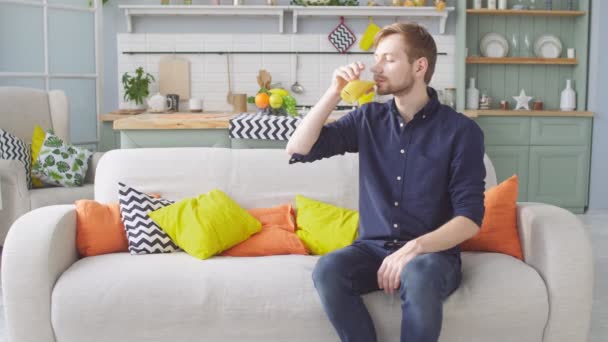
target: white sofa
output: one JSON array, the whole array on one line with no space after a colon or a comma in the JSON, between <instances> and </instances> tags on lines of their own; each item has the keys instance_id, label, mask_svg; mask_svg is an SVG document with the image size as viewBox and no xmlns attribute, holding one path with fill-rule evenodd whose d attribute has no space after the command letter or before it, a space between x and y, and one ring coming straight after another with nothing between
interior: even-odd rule
<instances>
[{"instance_id":1,"label":"white sofa","mask_svg":"<svg viewBox=\"0 0 608 342\"><path fill-rule=\"evenodd\" d=\"M2 260L2 280L7 332L10 342L56 342L255 341L338 341L337 336L325 316L312 283L311 274L318 256L279 256L244 258L216 257L202 261L181 253L134 256L122 253L79 259L75 248L76 217L73 205L57 205L37 209L19 218L9 232ZM530 203L518 203L518 223L526 263L505 255L490 253L463 253L463 284L445 303L441 342L578 342L586 342L590 322L592 274L591 248L587 235L577 218L568 211L549 205ZM309 164L288 165L288 157L283 150L243 150L214 148L123 149L107 152L101 159L96 173L95 198L102 202L117 201L117 182L122 181L146 192L160 192L164 197L175 200L221 188L245 208L269 206L292 201L298 193L346 207L357 209L358 188L357 155L339 156ZM376 292L363 297L375 322L380 341L398 341L401 310L399 298ZM488 164L488 186L496 183L493 168Z\"/></svg>"}]
</instances>

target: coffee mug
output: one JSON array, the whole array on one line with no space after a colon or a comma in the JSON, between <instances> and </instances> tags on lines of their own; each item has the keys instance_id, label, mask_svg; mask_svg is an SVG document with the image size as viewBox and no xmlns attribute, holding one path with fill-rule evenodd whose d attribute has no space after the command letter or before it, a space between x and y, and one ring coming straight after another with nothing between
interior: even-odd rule
<instances>
[{"instance_id":1,"label":"coffee mug","mask_svg":"<svg viewBox=\"0 0 608 342\"><path fill-rule=\"evenodd\" d=\"M202 110L202 104L201 99L197 98L191 98L189 101L189 108L191 112L201 112Z\"/></svg>"},{"instance_id":2,"label":"coffee mug","mask_svg":"<svg viewBox=\"0 0 608 342\"><path fill-rule=\"evenodd\" d=\"M165 97L167 97L167 107L168 111L175 111L175 112L179 111L179 95L175 94L169 94Z\"/></svg>"},{"instance_id":3,"label":"coffee mug","mask_svg":"<svg viewBox=\"0 0 608 342\"><path fill-rule=\"evenodd\" d=\"M375 81L357 80L353 80L348 83L342 90L340 95L343 100L348 104L352 104L357 101L363 96L367 94L372 91L372 90L375 85Z\"/></svg>"}]
</instances>

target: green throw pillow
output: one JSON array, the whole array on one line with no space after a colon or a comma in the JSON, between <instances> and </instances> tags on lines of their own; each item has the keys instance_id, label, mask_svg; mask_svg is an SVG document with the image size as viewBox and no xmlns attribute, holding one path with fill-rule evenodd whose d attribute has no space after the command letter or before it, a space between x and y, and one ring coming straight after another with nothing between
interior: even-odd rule
<instances>
[{"instance_id":1,"label":"green throw pillow","mask_svg":"<svg viewBox=\"0 0 608 342\"><path fill-rule=\"evenodd\" d=\"M297 216L296 214L297 229L296 233L311 253L317 255L324 255L337 249L345 247L349 245L357 238L359 218L359 212L338 207L301 196L297 194L296 199Z\"/></svg>"},{"instance_id":2,"label":"green throw pillow","mask_svg":"<svg viewBox=\"0 0 608 342\"><path fill-rule=\"evenodd\" d=\"M32 167L32 174L43 182L54 185L69 187L83 186L88 166L88 160L91 156L92 152L86 149L67 144L60 138L50 132L46 132L46 135L36 159Z\"/></svg>"},{"instance_id":3,"label":"green throw pillow","mask_svg":"<svg viewBox=\"0 0 608 342\"><path fill-rule=\"evenodd\" d=\"M199 259L206 259L213 256L242 242L261 230L261 223L220 190L214 190L194 198L188 198L157 210L147 213L149 217L170 236L173 241L187 253Z\"/></svg>"}]
</instances>

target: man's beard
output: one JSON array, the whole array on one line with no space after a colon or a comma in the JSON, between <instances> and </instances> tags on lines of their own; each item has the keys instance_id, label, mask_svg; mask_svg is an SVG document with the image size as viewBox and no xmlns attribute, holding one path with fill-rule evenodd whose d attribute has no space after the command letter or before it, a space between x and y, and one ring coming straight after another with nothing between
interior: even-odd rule
<instances>
[{"instance_id":1,"label":"man's beard","mask_svg":"<svg viewBox=\"0 0 608 342\"><path fill-rule=\"evenodd\" d=\"M386 95L401 96L409 94L412 90L414 85L414 77L409 77L404 84L397 88L392 87L385 82L382 88L377 88L377 95Z\"/></svg>"}]
</instances>

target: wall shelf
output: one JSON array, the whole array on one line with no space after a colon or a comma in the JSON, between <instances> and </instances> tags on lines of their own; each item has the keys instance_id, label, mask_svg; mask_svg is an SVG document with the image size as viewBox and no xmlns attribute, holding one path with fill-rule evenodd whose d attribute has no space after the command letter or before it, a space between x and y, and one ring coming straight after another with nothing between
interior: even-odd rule
<instances>
[{"instance_id":1,"label":"wall shelf","mask_svg":"<svg viewBox=\"0 0 608 342\"><path fill-rule=\"evenodd\" d=\"M557 17L580 16L587 14L583 11L578 11L556 10L500 10L478 9L467 9L467 14L485 15L500 16L538 16Z\"/></svg>"},{"instance_id":2,"label":"wall shelf","mask_svg":"<svg viewBox=\"0 0 608 342\"><path fill-rule=\"evenodd\" d=\"M466 57L466 64L515 64L538 65L577 65L578 63L577 58L547 58L525 57L507 57L503 58L483 57Z\"/></svg>"},{"instance_id":3,"label":"wall shelf","mask_svg":"<svg viewBox=\"0 0 608 342\"><path fill-rule=\"evenodd\" d=\"M132 34L133 30L132 17L135 16L243 16L254 17L258 16L275 17L279 17L279 32L283 34L283 28L284 14L288 6L274 6L248 5L236 6L214 5L119 5L119 8L124 10L127 21L127 31Z\"/></svg>"},{"instance_id":4,"label":"wall shelf","mask_svg":"<svg viewBox=\"0 0 608 342\"><path fill-rule=\"evenodd\" d=\"M262 16L279 18L279 32L284 33L284 16L286 12L293 12L293 32L297 33L299 17L319 17L323 16L344 17L413 17L436 18L439 22L439 33L444 35L447 19L450 13L454 11L455 7L446 7L443 11L439 11L434 7L430 6L422 7L357 6L282 6L248 5L235 6L231 5L119 5L119 9L124 9L127 22L127 29L129 33L133 32L133 22L132 17L137 16L246 16L253 17Z\"/></svg>"},{"instance_id":5,"label":"wall shelf","mask_svg":"<svg viewBox=\"0 0 608 342\"><path fill-rule=\"evenodd\" d=\"M377 6L310 6L306 7L302 6L289 6L289 10L293 12L293 32L297 33L298 18L306 16L363 17L418 17L437 18L439 21L439 33L444 34L447 20L449 13L454 11L455 7L446 7L443 11L439 11L434 7L430 6L420 7L407 7Z\"/></svg>"},{"instance_id":6,"label":"wall shelf","mask_svg":"<svg viewBox=\"0 0 608 342\"><path fill-rule=\"evenodd\" d=\"M593 117L593 113L586 111L571 111L549 110L503 110L493 109L491 110L464 110L463 112L466 116L474 118L481 116L507 116L511 117L516 116L542 116L565 117Z\"/></svg>"}]
</instances>

